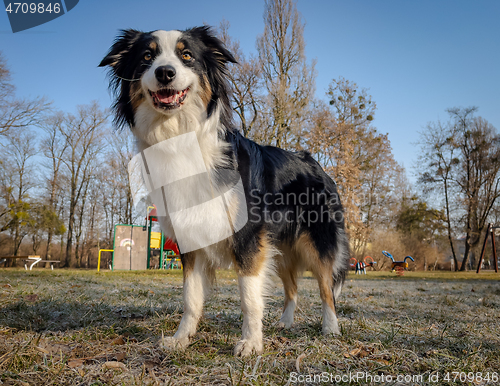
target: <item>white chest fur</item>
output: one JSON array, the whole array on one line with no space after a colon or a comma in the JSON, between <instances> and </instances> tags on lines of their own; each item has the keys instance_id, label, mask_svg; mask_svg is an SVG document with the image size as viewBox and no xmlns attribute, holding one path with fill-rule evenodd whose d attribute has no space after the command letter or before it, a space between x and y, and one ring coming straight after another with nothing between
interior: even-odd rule
<instances>
[{"instance_id":1,"label":"white chest fur","mask_svg":"<svg viewBox=\"0 0 500 386\"><path fill-rule=\"evenodd\" d=\"M234 170L220 168L227 163L224 154L226 143L218 139L218 112L208 119L204 120L189 110L185 114L179 114L173 118L167 119L138 114L138 126L134 128L134 133L138 138L144 181L151 202L156 206L161 226L167 237L176 240L182 253L198 250L204 250L211 260L227 260L216 253L218 243L226 241L247 222L247 216L242 181ZM147 105L140 109L145 114ZM143 126L147 122L149 130ZM221 261L212 261L218 265Z\"/></svg>"}]
</instances>

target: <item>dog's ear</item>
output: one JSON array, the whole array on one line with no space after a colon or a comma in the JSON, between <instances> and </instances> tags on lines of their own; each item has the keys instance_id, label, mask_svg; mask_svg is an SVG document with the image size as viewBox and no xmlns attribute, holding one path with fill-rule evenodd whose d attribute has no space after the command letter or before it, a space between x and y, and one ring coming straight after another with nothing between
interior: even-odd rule
<instances>
[{"instance_id":1,"label":"dog's ear","mask_svg":"<svg viewBox=\"0 0 500 386\"><path fill-rule=\"evenodd\" d=\"M214 35L211 28L207 26L198 27L185 31L189 33L200 38L203 43L213 52L217 61L222 64L231 63L237 63L237 61L234 57L229 50L227 50L223 42Z\"/></svg>"},{"instance_id":2,"label":"dog's ear","mask_svg":"<svg viewBox=\"0 0 500 386\"><path fill-rule=\"evenodd\" d=\"M134 44L143 33L143 32L131 29L126 30L121 30L121 33L116 39L110 50L100 63L98 67L103 67L108 66L115 67L120 61L126 53L130 51L130 50Z\"/></svg>"}]
</instances>

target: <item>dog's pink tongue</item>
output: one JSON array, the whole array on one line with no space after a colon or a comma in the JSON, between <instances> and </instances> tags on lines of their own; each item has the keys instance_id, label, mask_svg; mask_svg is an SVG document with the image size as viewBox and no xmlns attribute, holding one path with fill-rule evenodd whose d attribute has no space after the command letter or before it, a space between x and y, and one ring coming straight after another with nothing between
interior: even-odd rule
<instances>
[{"instance_id":1,"label":"dog's pink tongue","mask_svg":"<svg viewBox=\"0 0 500 386\"><path fill-rule=\"evenodd\" d=\"M176 97L176 94L169 95L165 95L157 94L157 96L160 102L165 104L169 104L173 103Z\"/></svg>"}]
</instances>

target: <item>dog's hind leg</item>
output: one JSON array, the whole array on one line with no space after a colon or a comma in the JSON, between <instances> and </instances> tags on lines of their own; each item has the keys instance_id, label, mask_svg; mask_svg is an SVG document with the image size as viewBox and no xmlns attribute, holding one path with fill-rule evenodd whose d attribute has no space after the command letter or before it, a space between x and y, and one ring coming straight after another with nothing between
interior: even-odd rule
<instances>
[{"instance_id":1,"label":"dog's hind leg","mask_svg":"<svg viewBox=\"0 0 500 386\"><path fill-rule=\"evenodd\" d=\"M214 268L206 262L202 255L193 253L189 253L182 256L184 281L183 286L183 292L184 312L177 331L173 337L162 338L160 345L166 349L184 349L189 343L189 338L196 333L197 326L202 313L204 299L208 293L214 273Z\"/></svg>"},{"instance_id":2,"label":"dog's hind leg","mask_svg":"<svg viewBox=\"0 0 500 386\"><path fill-rule=\"evenodd\" d=\"M321 257L309 233L304 232L299 237L296 242L294 247L302 261L306 261L308 267L316 278L318 282L322 304L322 331L324 335L333 334L340 334L337 317L335 311L335 306L333 286L334 282L333 274L334 270L334 261L327 256Z\"/></svg>"},{"instance_id":3,"label":"dog's hind leg","mask_svg":"<svg viewBox=\"0 0 500 386\"><path fill-rule=\"evenodd\" d=\"M333 290L334 298L335 302L337 302L340 296L343 284L343 281L339 280L335 282L334 281Z\"/></svg>"},{"instance_id":4,"label":"dog's hind leg","mask_svg":"<svg viewBox=\"0 0 500 386\"><path fill-rule=\"evenodd\" d=\"M320 295L322 302L322 331L323 335L335 334L336 335L341 334L338 325L338 321L335 310L335 305L333 285L333 278L331 274L331 267L326 267L316 266L318 267L313 269L313 273L317 279L319 285ZM330 264L323 264L328 266Z\"/></svg>"},{"instance_id":5,"label":"dog's hind leg","mask_svg":"<svg viewBox=\"0 0 500 386\"><path fill-rule=\"evenodd\" d=\"M279 327L290 328L294 321L294 314L297 303L297 273L293 268L280 266L278 269L278 274L282 281L284 286L284 292L285 298L282 316L279 322Z\"/></svg>"}]
</instances>

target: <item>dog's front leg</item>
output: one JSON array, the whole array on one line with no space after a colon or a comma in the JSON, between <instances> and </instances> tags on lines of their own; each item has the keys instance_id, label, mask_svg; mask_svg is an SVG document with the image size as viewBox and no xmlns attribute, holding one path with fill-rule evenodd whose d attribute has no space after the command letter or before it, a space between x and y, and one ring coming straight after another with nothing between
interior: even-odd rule
<instances>
[{"instance_id":1,"label":"dog's front leg","mask_svg":"<svg viewBox=\"0 0 500 386\"><path fill-rule=\"evenodd\" d=\"M242 339L236 345L234 352L235 356L247 356L254 352L259 353L263 351L262 332L262 321L264 309L264 302L263 291L265 276L263 271L255 275L248 276L246 275L239 275L238 278L241 301L241 306L243 314Z\"/></svg>"},{"instance_id":2,"label":"dog's front leg","mask_svg":"<svg viewBox=\"0 0 500 386\"><path fill-rule=\"evenodd\" d=\"M190 253L183 256L182 260L183 264L183 273L184 277L183 284L183 292L184 312L177 331L173 337L162 338L160 345L166 349L184 349L189 343L189 338L196 333L197 326L202 313L204 299L210 287L210 273L213 268L207 264L202 256Z\"/></svg>"}]
</instances>

